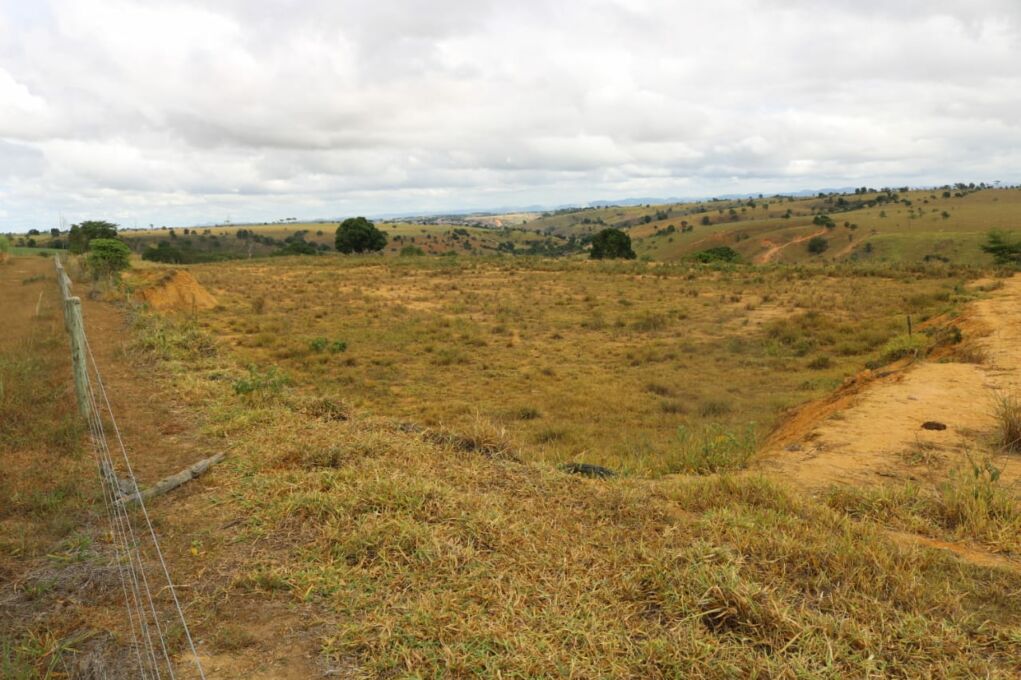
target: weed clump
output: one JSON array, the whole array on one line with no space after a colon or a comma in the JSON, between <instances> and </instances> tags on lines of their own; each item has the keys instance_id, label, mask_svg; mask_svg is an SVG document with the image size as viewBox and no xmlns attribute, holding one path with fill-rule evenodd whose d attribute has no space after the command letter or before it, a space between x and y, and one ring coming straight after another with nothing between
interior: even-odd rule
<instances>
[{"instance_id":1,"label":"weed clump","mask_svg":"<svg viewBox=\"0 0 1021 680\"><path fill-rule=\"evenodd\" d=\"M1002 394L997 397L994 412L997 424L997 444L1004 450L1015 453L1021 451L1021 402L1015 394Z\"/></svg>"},{"instance_id":2,"label":"weed clump","mask_svg":"<svg viewBox=\"0 0 1021 680\"><path fill-rule=\"evenodd\" d=\"M280 395L285 387L290 384L290 378L273 365L263 371L254 365L249 365L247 376L240 378L233 383L233 390L236 395L253 400L274 398Z\"/></svg>"},{"instance_id":3,"label":"weed clump","mask_svg":"<svg viewBox=\"0 0 1021 680\"><path fill-rule=\"evenodd\" d=\"M925 335L919 334L909 335L903 334L897 336L889 341L882 349L880 363L885 364L890 363L908 357L916 358L925 353L929 347L929 341Z\"/></svg>"},{"instance_id":4,"label":"weed clump","mask_svg":"<svg viewBox=\"0 0 1021 680\"><path fill-rule=\"evenodd\" d=\"M713 423L698 429L690 429L684 426L678 427L675 446L669 464L670 471L703 474L721 472L745 468L756 448L757 438L754 424L749 424L743 429L735 430Z\"/></svg>"}]
</instances>

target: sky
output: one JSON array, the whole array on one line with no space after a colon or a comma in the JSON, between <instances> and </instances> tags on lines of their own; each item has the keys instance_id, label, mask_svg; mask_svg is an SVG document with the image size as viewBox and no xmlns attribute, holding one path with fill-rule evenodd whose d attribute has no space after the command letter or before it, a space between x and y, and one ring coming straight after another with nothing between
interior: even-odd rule
<instances>
[{"instance_id":1,"label":"sky","mask_svg":"<svg viewBox=\"0 0 1021 680\"><path fill-rule=\"evenodd\" d=\"M0 0L0 231L21 231L90 219L110 219L127 227L314 218L582 203L635 197L690 197L855 186L926 186L958 181L1021 182L1021 3L1017 0L558 0L433 0L422 2L327 0Z\"/></svg>"}]
</instances>

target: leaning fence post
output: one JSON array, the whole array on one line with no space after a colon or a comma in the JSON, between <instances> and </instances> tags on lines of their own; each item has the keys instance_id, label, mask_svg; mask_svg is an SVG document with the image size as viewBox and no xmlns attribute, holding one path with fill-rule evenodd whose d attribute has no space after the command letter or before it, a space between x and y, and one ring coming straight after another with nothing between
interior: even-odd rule
<instances>
[{"instance_id":1,"label":"leaning fence post","mask_svg":"<svg viewBox=\"0 0 1021 680\"><path fill-rule=\"evenodd\" d=\"M70 338L73 371L78 405L81 414L87 421L90 413L87 366L85 352L84 331L82 318L80 297L68 297L65 302L65 312Z\"/></svg>"}]
</instances>

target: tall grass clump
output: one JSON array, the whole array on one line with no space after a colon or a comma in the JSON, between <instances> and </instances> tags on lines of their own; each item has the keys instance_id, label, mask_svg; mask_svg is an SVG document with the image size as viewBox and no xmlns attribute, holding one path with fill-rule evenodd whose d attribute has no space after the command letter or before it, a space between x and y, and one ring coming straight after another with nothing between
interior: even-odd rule
<instances>
[{"instance_id":1,"label":"tall grass clump","mask_svg":"<svg viewBox=\"0 0 1021 680\"><path fill-rule=\"evenodd\" d=\"M997 443L1002 449L1014 453L1021 451L1021 402L1016 394L1001 394L996 397L994 411L997 427L996 435Z\"/></svg>"},{"instance_id":2,"label":"tall grass clump","mask_svg":"<svg viewBox=\"0 0 1021 680\"><path fill-rule=\"evenodd\" d=\"M751 423L741 429L732 429L716 423L711 423L695 429L682 426L678 427L675 446L669 460L669 471L701 474L714 473L744 468L756 449L757 441L755 425Z\"/></svg>"},{"instance_id":3,"label":"tall grass clump","mask_svg":"<svg viewBox=\"0 0 1021 680\"><path fill-rule=\"evenodd\" d=\"M1009 490L1000 484L1000 470L987 459L969 458L968 465L951 471L946 480L928 489L912 483L903 485L865 489L849 487L834 488L829 492L827 503L833 508L854 516L888 524L914 532L950 540L976 541L998 551L1021 552L1021 506Z\"/></svg>"}]
</instances>

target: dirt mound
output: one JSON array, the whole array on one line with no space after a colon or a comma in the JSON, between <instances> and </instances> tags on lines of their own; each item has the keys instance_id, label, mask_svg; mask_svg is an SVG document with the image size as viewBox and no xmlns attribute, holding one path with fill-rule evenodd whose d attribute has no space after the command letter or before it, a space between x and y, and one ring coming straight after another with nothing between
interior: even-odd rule
<instances>
[{"instance_id":1,"label":"dirt mound","mask_svg":"<svg viewBox=\"0 0 1021 680\"><path fill-rule=\"evenodd\" d=\"M161 311L183 311L214 308L218 302L189 272L178 270L170 270L154 276L149 276L138 282L135 295L137 299L146 303L153 309Z\"/></svg>"}]
</instances>

